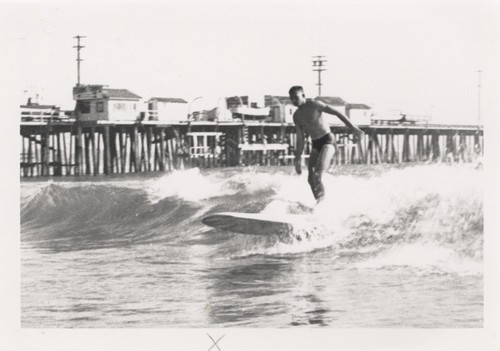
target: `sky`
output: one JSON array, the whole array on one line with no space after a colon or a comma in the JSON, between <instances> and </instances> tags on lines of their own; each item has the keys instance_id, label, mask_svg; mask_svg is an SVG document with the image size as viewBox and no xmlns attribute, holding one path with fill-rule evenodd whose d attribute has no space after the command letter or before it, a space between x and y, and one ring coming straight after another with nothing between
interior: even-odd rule
<instances>
[{"instance_id":1,"label":"sky","mask_svg":"<svg viewBox=\"0 0 500 351\"><path fill-rule=\"evenodd\" d=\"M200 96L193 104L192 109L214 107L220 97L239 95L286 95L291 85L302 85L308 97L317 97L317 73L312 71L312 60L315 55L326 55L326 70L322 75L322 95L342 97L346 102L369 104L379 116L396 109L411 115L431 115L434 122L472 124L495 114L498 108L500 47L500 7L498 1L410 1L296 1L269 0L255 1L77 2L20 1L0 3L1 52L5 53L3 63L14 74L10 81L17 94L19 103L25 103L27 96L39 93L41 103L58 105L65 109L73 109L72 88L76 82L76 35L84 36L82 52L81 82L85 84L104 84L112 88L126 88L146 99L153 97L180 97L189 102ZM482 71L480 90L478 69Z\"/></svg>"}]
</instances>

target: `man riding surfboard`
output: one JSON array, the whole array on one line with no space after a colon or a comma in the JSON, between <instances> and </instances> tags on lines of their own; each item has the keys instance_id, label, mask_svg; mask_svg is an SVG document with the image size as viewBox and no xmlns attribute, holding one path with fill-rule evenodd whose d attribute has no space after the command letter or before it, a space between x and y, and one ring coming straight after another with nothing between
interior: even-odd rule
<instances>
[{"instance_id":1,"label":"man riding surfboard","mask_svg":"<svg viewBox=\"0 0 500 351\"><path fill-rule=\"evenodd\" d=\"M314 196L318 202L324 198L325 194L325 190L322 181L323 174L328 168L335 153L334 138L329 125L322 113L325 112L337 116L353 133L355 138L360 138L364 133L350 122L349 118L330 106L318 100L306 99L302 86L292 86L289 91L289 95L293 104L298 107L293 117L297 133L297 146L295 154L295 168L297 173L302 174L301 157L304 148L305 132L311 137L313 146L309 157L308 168L308 181Z\"/></svg>"}]
</instances>

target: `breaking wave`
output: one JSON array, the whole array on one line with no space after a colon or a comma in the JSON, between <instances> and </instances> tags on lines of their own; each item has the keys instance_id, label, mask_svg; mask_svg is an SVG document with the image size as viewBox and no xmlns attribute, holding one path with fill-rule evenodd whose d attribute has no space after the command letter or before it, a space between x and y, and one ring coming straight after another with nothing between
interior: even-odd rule
<instances>
[{"instance_id":1,"label":"breaking wave","mask_svg":"<svg viewBox=\"0 0 500 351\"><path fill-rule=\"evenodd\" d=\"M307 184L306 175L296 176L288 169L237 168L202 172L197 169L176 172L153 178L126 179L101 182L62 182L21 184L21 239L43 249L58 250L78 250L144 244L194 245L202 244L215 246L218 253L234 258L251 255L287 255L327 249L335 264L345 264L360 269L392 269L399 266L409 266L417 269L475 274L481 271L483 246L483 205L482 172L463 165L424 165L376 172L368 168L355 174L333 173L325 176L327 196L323 202L316 206ZM203 225L200 220L204 215L222 211L284 213L306 213L317 229L300 240L258 236L248 236L219 232Z\"/></svg>"}]
</instances>

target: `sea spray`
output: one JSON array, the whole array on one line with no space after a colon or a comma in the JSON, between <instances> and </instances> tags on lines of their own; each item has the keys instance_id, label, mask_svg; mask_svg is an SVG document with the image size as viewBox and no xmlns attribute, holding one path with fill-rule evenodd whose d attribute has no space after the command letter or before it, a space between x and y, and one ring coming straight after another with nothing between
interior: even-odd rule
<instances>
[{"instance_id":1,"label":"sea spray","mask_svg":"<svg viewBox=\"0 0 500 351\"><path fill-rule=\"evenodd\" d=\"M104 233L114 230L111 240L118 240L124 235L130 243L141 243L145 237L152 240L175 234L186 237L208 230L200 222L205 214L225 211L260 212L279 215L290 213L307 215L315 230L308 235L292 236L291 240L275 237L260 241L254 238L238 238L237 234L227 238L241 244L232 247L236 256L244 251L266 254L307 251L331 246L341 251L378 252L409 244L432 244L478 260L482 260L483 229L481 172L465 166L426 165L390 170L374 176L368 172L362 176L326 174L324 178L328 196L316 206L305 175L297 176L288 170L262 171L216 171L204 173L197 169L175 172L152 178L104 182L67 182L44 184L35 193L33 185L27 186L28 190L22 200L21 220L24 228L38 228L49 225L71 238L72 227L82 236L85 230L84 224L95 232L102 228ZM131 233L139 233L137 242Z\"/></svg>"},{"instance_id":2,"label":"sea spray","mask_svg":"<svg viewBox=\"0 0 500 351\"><path fill-rule=\"evenodd\" d=\"M174 196L187 201L194 202L216 197L233 194L236 191L229 186L224 180L212 175L203 175L197 167L189 170L179 171L175 171L160 178L146 183L146 188L149 198L152 203L156 203L162 199Z\"/></svg>"}]
</instances>

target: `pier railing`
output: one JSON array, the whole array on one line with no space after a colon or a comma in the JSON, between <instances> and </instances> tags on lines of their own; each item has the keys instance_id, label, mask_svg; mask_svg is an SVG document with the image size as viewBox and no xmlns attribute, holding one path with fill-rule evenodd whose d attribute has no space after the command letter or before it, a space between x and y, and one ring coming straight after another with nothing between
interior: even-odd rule
<instances>
[{"instance_id":1,"label":"pier railing","mask_svg":"<svg viewBox=\"0 0 500 351\"><path fill-rule=\"evenodd\" d=\"M113 122L22 122L20 128L21 139L20 166L20 177L59 176L72 176L165 171L194 167L206 168L254 165L289 165L293 163L296 140L295 128L292 124L251 122L198 122L169 124L153 121L111 123ZM389 126L374 125L360 127L366 134L361 140L353 143L352 136L345 127L331 126L336 142L336 152L332 164L360 164L422 162L471 162L483 153L483 129L476 126L419 125ZM304 154L306 160L311 150L311 143L308 137ZM201 136L205 135L218 138L200 138L194 146L192 135Z\"/></svg>"}]
</instances>

